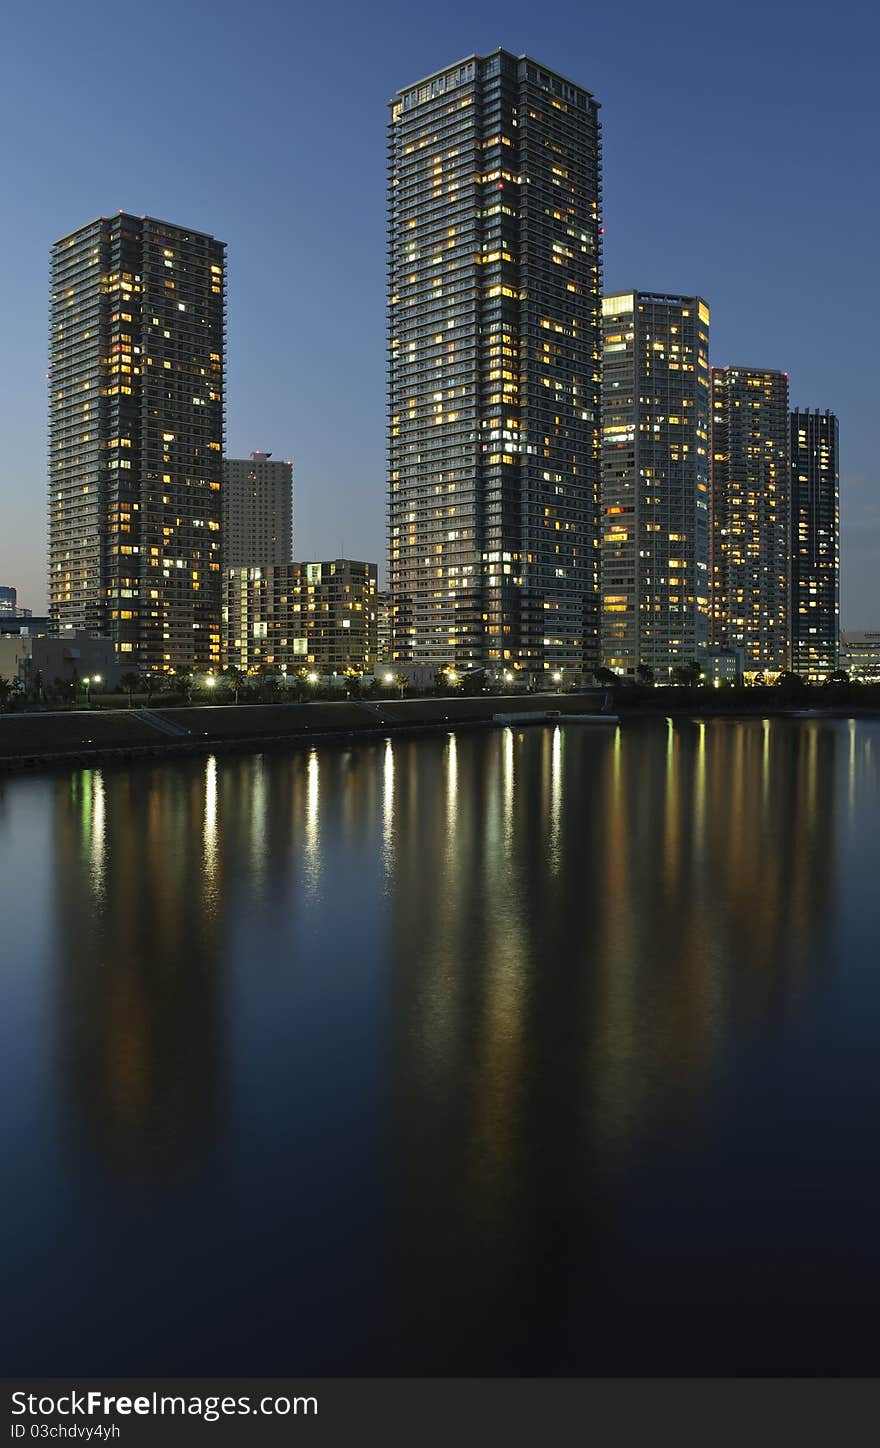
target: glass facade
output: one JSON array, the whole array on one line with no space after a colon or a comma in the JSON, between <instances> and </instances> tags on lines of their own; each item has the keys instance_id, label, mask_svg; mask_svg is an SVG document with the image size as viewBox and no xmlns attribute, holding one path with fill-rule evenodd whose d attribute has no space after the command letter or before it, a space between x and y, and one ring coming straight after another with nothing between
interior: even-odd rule
<instances>
[{"instance_id":1,"label":"glass facade","mask_svg":"<svg viewBox=\"0 0 880 1448\"><path fill-rule=\"evenodd\" d=\"M704 657L708 634L709 308L702 298L631 292L603 298L602 598L602 640L604 664L624 674L650 669L657 682L666 682L674 668Z\"/></svg>"},{"instance_id":2,"label":"glass facade","mask_svg":"<svg viewBox=\"0 0 880 1448\"><path fill-rule=\"evenodd\" d=\"M215 238L153 219L121 214L96 221L60 240L52 249L49 396L49 608L58 626L111 637L124 665L152 670L217 667L220 655L221 535L221 473L224 433L225 246Z\"/></svg>"},{"instance_id":3,"label":"glass facade","mask_svg":"<svg viewBox=\"0 0 880 1448\"><path fill-rule=\"evenodd\" d=\"M389 570L392 599L392 653L396 661L522 669L532 673L598 661L600 134L597 103L591 95L530 59L499 51L487 57L473 57L398 93L391 105L389 140Z\"/></svg>"}]
</instances>

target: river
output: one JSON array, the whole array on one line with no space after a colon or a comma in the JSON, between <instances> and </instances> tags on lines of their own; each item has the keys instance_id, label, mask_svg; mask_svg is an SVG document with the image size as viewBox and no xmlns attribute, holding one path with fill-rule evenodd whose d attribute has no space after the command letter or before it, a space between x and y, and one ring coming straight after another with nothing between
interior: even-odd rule
<instances>
[{"instance_id":1,"label":"river","mask_svg":"<svg viewBox=\"0 0 880 1448\"><path fill-rule=\"evenodd\" d=\"M880 725L871 722L723 720L481 731L314 749L0 778L0 902L2 974L3 1364L9 1374L876 1373L874 1319L880 1288Z\"/></svg>"}]
</instances>

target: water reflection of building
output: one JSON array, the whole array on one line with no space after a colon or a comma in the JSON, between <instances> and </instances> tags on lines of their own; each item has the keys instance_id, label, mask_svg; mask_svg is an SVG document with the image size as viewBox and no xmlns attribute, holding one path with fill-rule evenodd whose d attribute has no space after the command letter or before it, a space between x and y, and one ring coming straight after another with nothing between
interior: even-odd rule
<instances>
[{"instance_id":1,"label":"water reflection of building","mask_svg":"<svg viewBox=\"0 0 880 1448\"><path fill-rule=\"evenodd\" d=\"M852 731L833 723L638 723L624 728L475 732L341 748L74 774L55 783L57 1020L72 1128L95 1144L103 1165L121 1179L176 1178L213 1149L222 1192L258 1180L272 1201L279 1251L277 1292L294 1293L303 1250L341 1268L326 1300L344 1301L348 1269L382 1285L384 1316L363 1291L350 1294L365 1341L377 1317L400 1334L374 1348L382 1370L581 1372L591 1356L579 1337L585 1304L610 1300L623 1175L644 1155L674 1151L718 1116L708 1108L728 1043L741 1047L810 992L830 953L825 935L834 908L836 779L849 805L863 778ZM300 1210L315 1238L288 1225ZM223 1225L243 1226L234 1200ZM247 1169L234 1155L246 1135Z\"/></svg>"},{"instance_id":2,"label":"water reflection of building","mask_svg":"<svg viewBox=\"0 0 880 1448\"><path fill-rule=\"evenodd\" d=\"M221 917L212 885L216 793L201 770L83 770L57 780L55 801L57 957L61 963L59 1023L64 1061L102 1153L117 1169L146 1172L183 1159L209 1128L222 1084L221 1000Z\"/></svg>"},{"instance_id":3,"label":"water reflection of building","mask_svg":"<svg viewBox=\"0 0 880 1448\"><path fill-rule=\"evenodd\" d=\"M302 907L333 882L332 844L343 839L366 856L374 849L377 785L371 750L314 751L121 769L76 771L55 781L55 865L53 906L58 923L59 1003L57 1012L63 1062L101 1153L120 1172L174 1169L207 1146L222 1118L227 1071L230 965L247 960L254 991L273 986Z\"/></svg>"},{"instance_id":4,"label":"water reflection of building","mask_svg":"<svg viewBox=\"0 0 880 1448\"><path fill-rule=\"evenodd\" d=\"M601 1290L606 1266L589 1242L623 1166L684 1128L696 1130L729 1030L759 1029L808 987L821 959L833 885L834 756L839 735L831 728L720 722L636 726L622 733L548 730L451 739L442 747L395 745L393 778L396 843L391 889L395 937L394 1000L402 1220L414 1271L401 1291L413 1316L427 1300L449 1313L449 1370L468 1370L468 1333L483 1354L497 1324L499 1349L527 1359L532 1336L547 1348L556 1321L562 1342L578 1295ZM506 1370L482 1357L480 1370Z\"/></svg>"}]
</instances>

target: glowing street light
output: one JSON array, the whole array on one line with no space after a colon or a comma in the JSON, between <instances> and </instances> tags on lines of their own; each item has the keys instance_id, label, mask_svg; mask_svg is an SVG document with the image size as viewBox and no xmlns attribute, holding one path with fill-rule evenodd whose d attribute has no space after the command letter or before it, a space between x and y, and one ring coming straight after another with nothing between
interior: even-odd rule
<instances>
[{"instance_id":1,"label":"glowing street light","mask_svg":"<svg viewBox=\"0 0 880 1448\"><path fill-rule=\"evenodd\" d=\"M384 676L384 682L389 685L394 683L394 675L390 673L386 673Z\"/></svg>"},{"instance_id":2,"label":"glowing street light","mask_svg":"<svg viewBox=\"0 0 880 1448\"><path fill-rule=\"evenodd\" d=\"M312 684L316 684L318 682L319 676L316 672L313 671L308 673L307 678L308 682Z\"/></svg>"}]
</instances>

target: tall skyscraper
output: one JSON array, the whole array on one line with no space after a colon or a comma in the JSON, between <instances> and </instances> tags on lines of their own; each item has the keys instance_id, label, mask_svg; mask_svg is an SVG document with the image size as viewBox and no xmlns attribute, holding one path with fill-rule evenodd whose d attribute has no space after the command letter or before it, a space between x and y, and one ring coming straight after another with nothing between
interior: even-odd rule
<instances>
[{"instance_id":1,"label":"tall skyscraper","mask_svg":"<svg viewBox=\"0 0 880 1448\"><path fill-rule=\"evenodd\" d=\"M471 57L400 91L391 103L389 137L389 551L394 660L541 672L597 660L600 329L600 128L597 102L590 93L534 61L502 51Z\"/></svg>"},{"instance_id":2,"label":"tall skyscraper","mask_svg":"<svg viewBox=\"0 0 880 1448\"><path fill-rule=\"evenodd\" d=\"M152 670L217 667L220 656L221 566L221 486L224 431L225 245L210 236L151 218L120 214L90 223L55 243L51 258L49 482L49 609L60 628L82 629L111 637L124 664Z\"/></svg>"},{"instance_id":3,"label":"tall skyscraper","mask_svg":"<svg viewBox=\"0 0 880 1448\"><path fill-rule=\"evenodd\" d=\"M256 451L247 459L225 459L223 466L223 567L243 567L291 562L293 550L292 506L292 464L288 461L273 461L271 453Z\"/></svg>"},{"instance_id":4,"label":"tall skyscraper","mask_svg":"<svg viewBox=\"0 0 880 1448\"><path fill-rule=\"evenodd\" d=\"M602 646L606 665L632 675L642 666L651 669L658 681L665 681L677 665L686 665L704 654L708 636L709 308L701 298L630 291L603 298L602 603Z\"/></svg>"},{"instance_id":5,"label":"tall skyscraper","mask_svg":"<svg viewBox=\"0 0 880 1448\"><path fill-rule=\"evenodd\" d=\"M833 413L795 409L791 414L790 450L791 460L791 618L793 671L810 680L820 681L837 668L839 641L839 496L838 419Z\"/></svg>"},{"instance_id":6,"label":"tall skyscraper","mask_svg":"<svg viewBox=\"0 0 880 1448\"><path fill-rule=\"evenodd\" d=\"M710 562L710 639L714 645L742 648L745 676L761 673L773 674L790 668L790 489L788 376L781 371L726 367L712 369L711 501Z\"/></svg>"}]
</instances>

